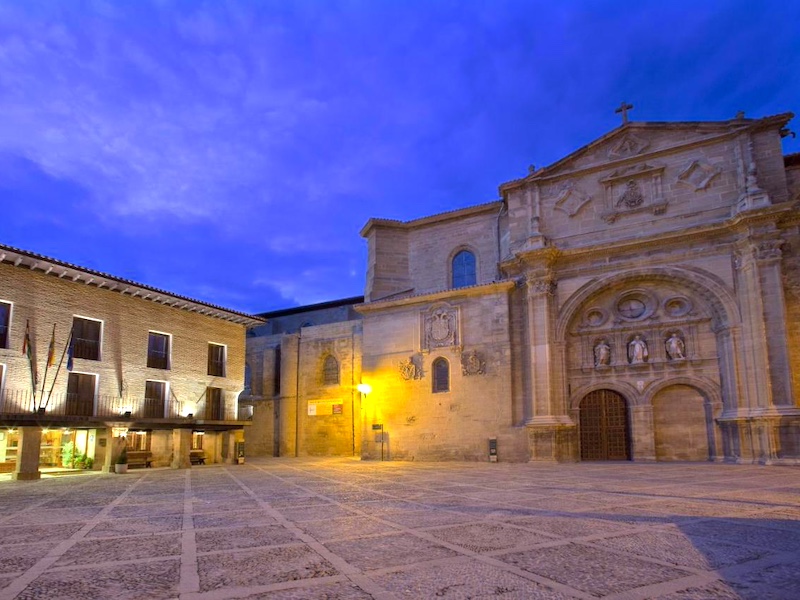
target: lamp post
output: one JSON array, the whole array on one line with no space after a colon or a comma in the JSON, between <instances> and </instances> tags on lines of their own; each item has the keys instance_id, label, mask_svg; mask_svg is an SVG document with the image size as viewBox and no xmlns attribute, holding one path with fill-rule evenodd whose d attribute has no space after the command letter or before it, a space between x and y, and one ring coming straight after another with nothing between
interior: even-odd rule
<instances>
[{"instance_id":1,"label":"lamp post","mask_svg":"<svg viewBox=\"0 0 800 600\"><path fill-rule=\"evenodd\" d=\"M372 388L369 384L361 382L355 387L361 395L361 404L363 410L364 399L372 392ZM383 459L383 438L381 434L381 439L382 461Z\"/></svg>"}]
</instances>

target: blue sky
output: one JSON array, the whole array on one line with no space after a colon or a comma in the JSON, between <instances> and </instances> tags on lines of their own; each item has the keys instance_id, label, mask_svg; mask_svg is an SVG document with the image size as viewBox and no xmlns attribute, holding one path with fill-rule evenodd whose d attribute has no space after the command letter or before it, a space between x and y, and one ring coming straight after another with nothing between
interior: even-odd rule
<instances>
[{"instance_id":1,"label":"blue sky","mask_svg":"<svg viewBox=\"0 0 800 600\"><path fill-rule=\"evenodd\" d=\"M635 104L630 120L712 120L732 118L741 109L751 118L800 109L800 2L774 1L508 1L366 0L334 1L0 0L0 242L239 310L258 312L362 294L367 246L357 233L370 216L406 220L496 199L498 184L525 175L529 164L548 165L620 124L614 110L623 100ZM785 139L785 152L800 152L800 140Z\"/></svg>"}]
</instances>

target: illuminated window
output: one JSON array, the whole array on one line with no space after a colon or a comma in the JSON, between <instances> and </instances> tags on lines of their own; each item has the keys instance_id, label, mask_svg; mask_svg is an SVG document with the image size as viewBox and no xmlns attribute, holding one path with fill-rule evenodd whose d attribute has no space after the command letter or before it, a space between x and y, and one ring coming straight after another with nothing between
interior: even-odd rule
<instances>
[{"instance_id":1,"label":"illuminated window","mask_svg":"<svg viewBox=\"0 0 800 600\"><path fill-rule=\"evenodd\" d=\"M145 395L143 416L146 418L164 418L165 414L165 403L167 391L167 386L166 382L160 381L145 381Z\"/></svg>"},{"instance_id":2,"label":"illuminated window","mask_svg":"<svg viewBox=\"0 0 800 600\"><path fill-rule=\"evenodd\" d=\"M209 343L208 346L208 375L221 377L225 377L226 365L226 348L224 345Z\"/></svg>"},{"instance_id":3,"label":"illuminated window","mask_svg":"<svg viewBox=\"0 0 800 600\"><path fill-rule=\"evenodd\" d=\"M148 345L147 366L151 368L164 369L169 369L170 335L154 332L149 332Z\"/></svg>"},{"instance_id":4,"label":"illuminated window","mask_svg":"<svg viewBox=\"0 0 800 600\"><path fill-rule=\"evenodd\" d=\"M73 317L72 337L73 357L78 358L92 360L100 360L100 354L102 322L97 320L78 317Z\"/></svg>"},{"instance_id":5,"label":"illuminated window","mask_svg":"<svg viewBox=\"0 0 800 600\"><path fill-rule=\"evenodd\" d=\"M192 437L192 445L191 450L202 450L203 446L204 432L193 432Z\"/></svg>"},{"instance_id":6,"label":"illuminated window","mask_svg":"<svg viewBox=\"0 0 800 600\"><path fill-rule=\"evenodd\" d=\"M339 366L335 356L329 355L324 359L323 372L323 385L339 385Z\"/></svg>"},{"instance_id":7,"label":"illuminated window","mask_svg":"<svg viewBox=\"0 0 800 600\"><path fill-rule=\"evenodd\" d=\"M455 255L452 262L452 287L457 288L474 285L476 284L476 262L475 255L471 252L466 250L462 250Z\"/></svg>"},{"instance_id":8,"label":"illuminated window","mask_svg":"<svg viewBox=\"0 0 800 600\"><path fill-rule=\"evenodd\" d=\"M0 348L8 348L8 333L10 321L11 308L11 304L4 302L0 302Z\"/></svg>"},{"instance_id":9,"label":"illuminated window","mask_svg":"<svg viewBox=\"0 0 800 600\"><path fill-rule=\"evenodd\" d=\"M432 367L433 375L433 384L432 389L433 393L449 392L449 362L444 358L440 357L434 360Z\"/></svg>"},{"instance_id":10,"label":"illuminated window","mask_svg":"<svg viewBox=\"0 0 800 600\"><path fill-rule=\"evenodd\" d=\"M126 439L127 449L134 451L145 451L150 449L150 433L146 431L130 431L129 429Z\"/></svg>"}]
</instances>

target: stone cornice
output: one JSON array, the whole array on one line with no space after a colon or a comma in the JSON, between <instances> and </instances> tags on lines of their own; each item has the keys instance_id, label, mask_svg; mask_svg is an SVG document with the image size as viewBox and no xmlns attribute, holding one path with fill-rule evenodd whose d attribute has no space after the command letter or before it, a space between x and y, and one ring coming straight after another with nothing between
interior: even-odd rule
<instances>
[{"instance_id":1,"label":"stone cornice","mask_svg":"<svg viewBox=\"0 0 800 600\"><path fill-rule=\"evenodd\" d=\"M379 300L354 306L355 311L365 314L389 308L406 307L440 301L444 301L474 297L485 296L507 291L515 287L515 281L505 280L492 283L461 288L457 288L392 300Z\"/></svg>"},{"instance_id":2,"label":"stone cornice","mask_svg":"<svg viewBox=\"0 0 800 600\"><path fill-rule=\"evenodd\" d=\"M779 222L785 217L790 220L797 220L796 209L787 203L777 204L749 213L740 214L723 221L687 229L667 232L642 239L635 238L617 241L602 241L592 245L569 248L560 248L554 245L543 248L519 251L511 258L501 263L501 268L513 271L519 271L521 265L539 265L546 256L550 267L559 262L574 259L581 259L588 255L609 254L616 254L627 251L664 247L678 243L685 245L697 239L707 240L712 237L746 233L747 229L754 226Z\"/></svg>"},{"instance_id":3,"label":"stone cornice","mask_svg":"<svg viewBox=\"0 0 800 600\"><path fill-rule=\"evenodd\" d=\"M409 230L423 226L445 222L450 220L459 219L470 216L485 213L496 212L503 203L502 199L491 202L441 213L409 221L405 221L371 218L364 226L359 233L361 237L367 237L373 228L380 227L402 230Z\"/></svg>"}]
</instances>

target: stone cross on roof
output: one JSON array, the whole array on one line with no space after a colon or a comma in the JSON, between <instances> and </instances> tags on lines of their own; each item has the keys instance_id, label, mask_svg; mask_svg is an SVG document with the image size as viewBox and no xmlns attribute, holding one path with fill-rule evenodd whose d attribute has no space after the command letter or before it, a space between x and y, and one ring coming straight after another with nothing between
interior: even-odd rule
<instances>
[{"instance_id":1,"label":"stone cross on roof","mask_svg":"<svg viewBox=\"0 0 800 600\"><path fill-rule=\"evenodd\" d=\"M623 101L620 106L615 111L616 114L622 113L622 120L623 124L628 123L628 118L627 114L628 110L635 108L632 104L628 104Z\"/></svg>"}]
</instances>

